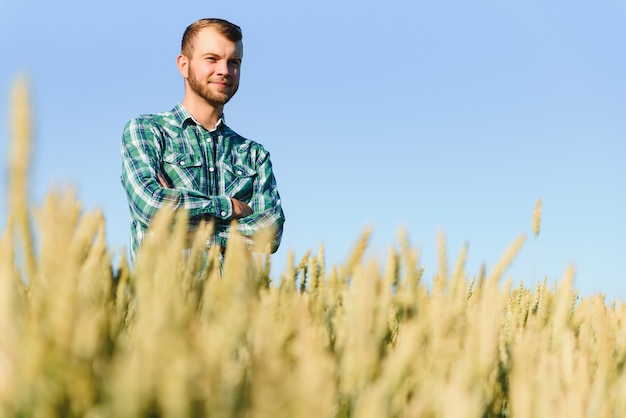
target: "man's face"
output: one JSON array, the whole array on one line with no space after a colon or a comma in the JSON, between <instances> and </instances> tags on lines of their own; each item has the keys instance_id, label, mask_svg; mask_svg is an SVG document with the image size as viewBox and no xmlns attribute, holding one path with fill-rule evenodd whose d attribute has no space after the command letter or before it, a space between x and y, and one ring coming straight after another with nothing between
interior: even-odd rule
<instances>
[{"instance_id":1,"label":"man's face","mask_svg":"<svg viewBox=\"0 0 626 418\"><path fill-rule=\"evenodd\" d=\"M203 28L196 36L192 56L189 60L186 78L190 89L212 106L222 106L228 102L238 89L240 74L240 69L243 51L242 42L232 42L212 28Z\"/></svg>"}]
</instances>

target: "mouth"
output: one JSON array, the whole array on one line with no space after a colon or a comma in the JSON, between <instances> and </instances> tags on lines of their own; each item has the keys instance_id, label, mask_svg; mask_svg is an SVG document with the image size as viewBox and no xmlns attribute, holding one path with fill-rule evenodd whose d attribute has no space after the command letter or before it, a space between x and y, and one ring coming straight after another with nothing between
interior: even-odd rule
<instances>
[{"instance_id":1,"label":"mouth","mask_svg":"<svg viewBox=\"0 0 626 418\"><path fill-rule=\"evenodd\" d=\"M221 89L227 89L232 87L232 83L225 82L221 81L214 81L209 83L212 84Z\"/></svg>"}]
</instances>

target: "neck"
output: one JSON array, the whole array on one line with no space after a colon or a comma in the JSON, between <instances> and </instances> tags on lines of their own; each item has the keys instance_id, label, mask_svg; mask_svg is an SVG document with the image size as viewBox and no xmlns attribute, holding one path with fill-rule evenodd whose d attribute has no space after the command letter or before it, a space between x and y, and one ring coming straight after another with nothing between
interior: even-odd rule
<instances>
[{"instance_id":1,"label":"neck","mask_svg":"<svg viewBox=\"0 0 626 418\"><path fill-rule=\"evenodd\" d=\"M208 130L212 130L215 126L222 115L224 106L222 105L214 106L199 98L186 95L182 103L182 104L201 125Z\"/></svg>"}]
</instances>

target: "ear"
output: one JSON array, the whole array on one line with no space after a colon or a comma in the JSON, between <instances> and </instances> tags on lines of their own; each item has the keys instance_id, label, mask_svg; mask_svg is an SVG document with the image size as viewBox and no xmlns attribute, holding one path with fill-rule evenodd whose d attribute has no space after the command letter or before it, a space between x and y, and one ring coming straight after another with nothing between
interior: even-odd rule
<instances>
[{"instance_id":1,"label":"ear","mask_svg":"<svg viewBox=\"0 0 626 418\"><path fill-rule=\"evenodd\" d=\"M189 60L185 55L181 54L177 57L176 63L179 71L185 80L186 78L187 80L188 74Z\"/></svg>"}]
</instances>

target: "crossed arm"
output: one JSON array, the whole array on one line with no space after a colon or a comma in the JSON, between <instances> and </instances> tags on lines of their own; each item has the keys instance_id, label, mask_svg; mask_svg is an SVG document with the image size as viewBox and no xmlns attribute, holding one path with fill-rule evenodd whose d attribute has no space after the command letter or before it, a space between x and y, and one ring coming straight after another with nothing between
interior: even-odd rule
<instances>
[{"instance_id":1,"label":"crossed arm","mask_svg":"<svg viewBox=\"0 0 626 418\"><path fill-rule=\"evenodd\" d=\"M234 198L230 198L232 202L232 209L233 207L232 215L232 219L239 219L247 216L252 214L252 209L246 203L241 201ZM163 178L161 174L157 174L159 184L164 188L170 188L166 180Z\"/></svg>"}]
</instances>

